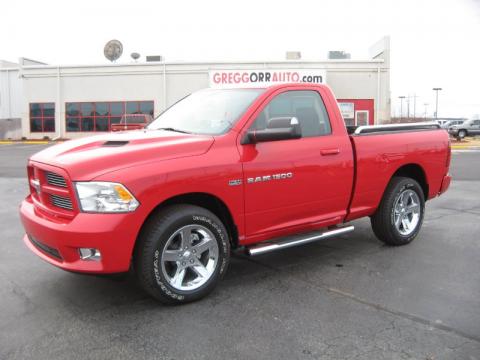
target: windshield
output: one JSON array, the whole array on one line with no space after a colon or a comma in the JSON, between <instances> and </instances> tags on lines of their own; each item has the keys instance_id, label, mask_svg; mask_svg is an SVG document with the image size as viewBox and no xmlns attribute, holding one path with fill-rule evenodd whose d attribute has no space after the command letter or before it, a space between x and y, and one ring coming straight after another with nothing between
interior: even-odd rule
<instances>
[{"instance_id":1,"label":"windshield","mask_svg":"<svg viewBox=\"0 0 480 360\"><path fill-rule=\"evenodd\" d=\"M193 93L175 104L157 117L148 127L148 129L166 129L189 133L202 134L218 135L223 133L230 129L233 125L255 99L265 90L263 89L206 89Z\"/></svg>"}]
</instances>

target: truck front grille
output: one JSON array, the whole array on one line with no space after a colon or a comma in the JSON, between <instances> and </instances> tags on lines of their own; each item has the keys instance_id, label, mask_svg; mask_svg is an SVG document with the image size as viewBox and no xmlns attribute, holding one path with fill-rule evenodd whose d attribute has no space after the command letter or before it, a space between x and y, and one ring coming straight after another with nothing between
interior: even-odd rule
<instances>
[{"instance_id":1,"label":"truck front grille","mask_svg":"<svg viewBox=\"0 0 480 360\"><path fill-rule=\"evenodd\" d=\"M65 171L54 167L46 164L38 163L31 161L27 169L28 173L31 197L35 202L38 209L47 215L51 215L64 218L74 218L76 207L72 183Z\"/></svg>"},{"instance_id":2,"label":"truck front grille","mask_svg":"<svg viewBox=\"0 0 480 360\"><path fill-rule=\"evenodd\" d=\"M51 185L59 187L63 187L66 188L67 186L66 181L62 176L52 172L47 171L46 173L45 171L46 179L48 184Z\"/></svg>"},{"instance_id":3,"label":"truck front grille","mask_svg":"<svg viewBox=\"0 0 480 360\"><path fill-rule=\"evenodd\" d=\"M73 206L71 200L68 198L52 194L50 194L50 197L52 205L65 209L70 210L74 209L73 208Z\"/></svg>"}]
</instances>

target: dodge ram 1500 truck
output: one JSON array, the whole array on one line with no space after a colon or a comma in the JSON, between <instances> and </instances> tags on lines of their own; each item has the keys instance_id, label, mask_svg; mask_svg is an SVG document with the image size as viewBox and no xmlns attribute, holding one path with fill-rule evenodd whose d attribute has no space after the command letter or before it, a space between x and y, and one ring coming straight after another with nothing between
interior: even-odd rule
<instances>
[{"instance_id":1,"label":"dodge ram 1500 truck","mask_svg":"<svg viewBox=\"0 0 480 360\"><path fill-rule=\"evenodd\" d=\"M323 239L352 231L351 220L369 216L375 236L388 245L403 245L412 241L419 233L424 216L425 202L445 192L449 186L450 143L447 132L434 123L369 126L346 129L334 96L326 85L303 84L281 85L260 89L205 89L189 95L164 112L145 129L107 134L74 140L50 147L32 156L27 167L30 192L19 208L25 231L24 243L37 255L48 262L65 270L84 273L105 274L126 272L133 269L142 287L155 298L166 303L182 303L199 299L212 291L227 270L231 251L242 251L251 256Z\"/></svg>"}]
</instances>

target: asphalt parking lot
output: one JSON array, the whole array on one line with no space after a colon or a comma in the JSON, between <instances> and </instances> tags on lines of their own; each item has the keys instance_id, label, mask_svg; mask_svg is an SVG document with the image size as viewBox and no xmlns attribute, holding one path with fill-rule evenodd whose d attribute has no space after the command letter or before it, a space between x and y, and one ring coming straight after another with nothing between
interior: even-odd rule
<instances>
[{"instance_id":1,"label":"asphalt parking lot","mask_svg":"<svg viewBox=\"0 0 480 360\"><path fill-rule=\"evenodd\" d=\"M428 203L424 226L418 238L408 246L394 248L385 246L373 237L368 220L355 221L356 231L348 235L252 259L235 257L225 279L213 294L201 301L183 306L167 307L154 302L137 287L132 277L123 281L68 273L48 265L27 250L22 241L23 230L16 209L26 193L25 164L27 156L46 146L14 144L0 146L0 197L2 205L0 209L0 359L431 359L480 359L480 152L453 153L451 170L454 180L451 189L443 196Z\"/></svg>"}]
</instances>

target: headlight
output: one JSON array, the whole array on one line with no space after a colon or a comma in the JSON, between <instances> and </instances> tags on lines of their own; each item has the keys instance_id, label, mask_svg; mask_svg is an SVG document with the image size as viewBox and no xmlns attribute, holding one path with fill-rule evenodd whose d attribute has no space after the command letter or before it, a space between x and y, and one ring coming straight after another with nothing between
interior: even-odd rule
<instances>
[{"instance_id":1,"label":"headlight","mask_svg":"<svg viewBox=\"0 0 480 360\"><path fill-rule=\"evenodd\" d=\"M76 182L75 184L82 211L87 212L97 212L110 213L129 212L133 211L139 206L139 202L135 198L122 184L107 182Z\"/></svg>"}]
</instances>

